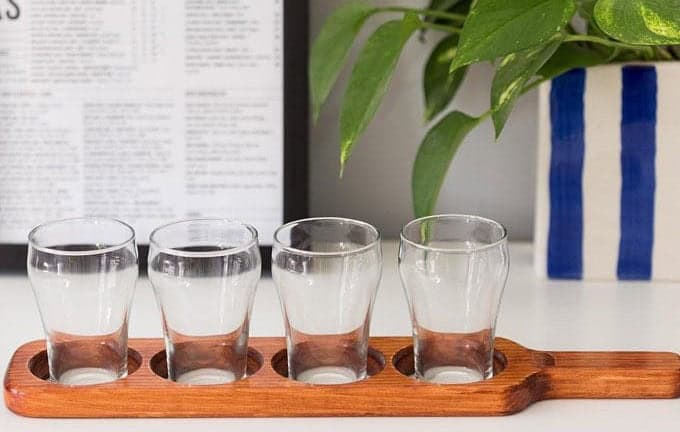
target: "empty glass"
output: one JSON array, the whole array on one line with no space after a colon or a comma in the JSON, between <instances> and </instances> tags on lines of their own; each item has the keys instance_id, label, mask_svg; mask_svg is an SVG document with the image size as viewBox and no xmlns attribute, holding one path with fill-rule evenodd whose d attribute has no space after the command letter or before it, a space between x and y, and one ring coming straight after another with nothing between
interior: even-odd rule
<instances>
[{"instance_id":1,"label":"empty glass","mask_svg":"<svg viewBox=\"0 0 680 432\"><path fill-rule=\"evenodd\" d=\"M372 308L381 276L382 260L379 233L374 227L366 223L342 218L316 218L291 222L281 227L275 232L272 256L272 274L278 290L286 327L288 364L288 372L291 379L316 384L339 384L361 380L366 377L369 328Z\"/></svg>"},{"instance_id":2,"label":"empty glass","mask_svg":"<svg viewBox=\"0 0 680 432\"><path fill-rule=\"evenodd\" d=\"M407 224L402 230L399 257L399 270L411 313L414 344L415 375L417 379L438 383L466 383L490 378L493 374L493 357L495 324L509 266L505 228L497 222L479 217L462 215L441 215L417 219Z\"/></svg>"},{"instance_id":3,"label":"empty glass","mask_svg":"<svg viewBox=\"0 0 680 432\"><path fill-rule=\"evenodd\" d=\"M69 385L87 385L113 381L127 376L127 357L128 319L138 272L134 230L129 225L113 219L93 217L48 222L33 229L28 236L28 248L27 271L39 309L46 338L50 380Z\"/></svg>"},{"instance_id":4,"label":"empty glass","mask_svg":"<svg viewBox=\"0 0 680 432\"><path fill-rule=\"evenodd\" d=\"M256 289L261 273L261 263L256 230L252 226L223 219L197 219L177 222L157 228L151 233L148 263L148 272L162 316L167 358L168 379L185 384L221 384L241 379L246 376L249 324Z\"/></svg>"}]
</instances>

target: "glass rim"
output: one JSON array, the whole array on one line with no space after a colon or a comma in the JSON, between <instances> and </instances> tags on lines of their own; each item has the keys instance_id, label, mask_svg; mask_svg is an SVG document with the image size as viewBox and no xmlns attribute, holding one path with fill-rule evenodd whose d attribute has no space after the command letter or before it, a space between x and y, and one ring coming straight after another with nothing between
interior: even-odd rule
<instances>
[{"instance_id":1,"label":"glass rim","mask_svg":"<svg viewBox=\"0 0 680 432\"><path fill-rule=\"evenodd\" d=\"M491 219L479 216L464 214L438 214L417 218L407 223L400 232L400 238L401 242L417 248L429 251L445 253L467 254L477 252L496 247L507 240L508 235L507 230L503 224ZM406 234L406 230L413 225L420 224L429 220L461 220L463 219L486 223L501 229L501 235L499 239L491 243L470 247L472 248L438 247L428 246L408 238Z\"/></svg>"},{"instance_id":2,"label":"glass rim","mask_svg":"<svg viewBox=\"0 0 680 432\"><path fill-rule=\"evenodd\" d=\"M341 257L359 254L363 253L371 249L380 244L381 236L379 230L369 223L355 219L340 217L312 217L291 221L282 225L275 230L273 237L273 247L294 254L311 257ZM367 229L375 235L375 239L365 245L352 250L333 252L320 252L308 251L289 246L280 241L278 237L281 231L295 225L308 222L314 222L317 221L345 222Z\"/></svg>"},{"instance_id":3,"label":"glass rim","mask_svg":"<svg viewBox=\"0 0 680 432\"><path fill-rule=\"evenodd\" d=\"M67 218L49 221L39 224L30 230L28 236L28 245L32 248L41 252L64 256L82 256L103 254L115 251L120 249L135 241L135 230L131 225L118 219L104 216L85 216L81 217ZM39 230L66 223L81 222L95 222L100 221L112 222L120 226L129 231L129 234L124 241L118 242L104 248L95 248L83 250L73 251L58 249L52 247L39 245L35 238Z\"/></svg>"},{"instance_id":4,"label":"glass rim","mask_svg":"<svg viewBox=\"0 0 680 432\"><path fill-rule=\"evenodd\" d=\"M204 218L190 218L178 220L164 224L153 229L149 236L149 248L153 247L157 252L175 256L190 257L214 257L227 256L239 253L258 245L258 231L254 226L237 220L226 218L213 218L208 217ZM161 245L154 237L160 230L166 229L175 226L191 223L193 222L218 222L238 226L245 229L250 234L250 238L243 244L236 247L211 251L184 251L174 247L169 247Z\"/></svg>"}]
</instances>

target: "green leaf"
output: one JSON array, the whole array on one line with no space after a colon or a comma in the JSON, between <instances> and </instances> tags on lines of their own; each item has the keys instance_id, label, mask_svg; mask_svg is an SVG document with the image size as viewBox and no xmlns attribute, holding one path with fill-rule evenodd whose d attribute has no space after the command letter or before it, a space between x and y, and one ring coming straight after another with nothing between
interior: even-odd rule
<instances>
[{"instance_id":1,"label":"green leaf","mask_svg":"<svg viewBox=\"0 0 680 432\"><path fill-rule=\"evenodd\" d=\"M490 60L542 44L561 31L575 12L574 0L477 0L473 5L462 31L457 55L451 66L451 71L468 64Z\"/></svg>"},{"instance_id":2,"label":"green leaf","mask_svg":"<svg viewBox=\"0 0 680 432\"><path fill-rule=\"evenodd\" d=\"M412 195L414 211L417 218L431 214L434 210L438 196L452 160L461 144L470 131L479 124L480 119L472 117L458 111L452 111L430 129L421 144L414 163L412 175Z\"/></svg>"},{"instance_id":3,"label":"green leaf","mask_svg":"<svg viewBox=\"0 0 680 432\"><path fill-rule=\"evenodd\" d=\"M575 68L585 68L607 63L610 58L610 54L605 54L601 52L583 48L573 43L565 43L560 46L549 60L538 70L537 74L543 80L548 80L558 76Z\"/></svg>"},{"instance_id":4,"label":"green leaf","mask_svg":"<svg viewBox=\"0 0 680 432\"><path fill-rule=\"evenodd\" d=\"M680 44L680 0L599 0L595 6L594 15L597 23L601 30L611 37L625 43L639 45L661 45Z\"/></svg>"},{"instance_id":5,"label":"green leaf","mask_svg":"<svg viewBox=\"0 0 680 432\"><path fill-rule=\"evenodd\" d=\"M581 0L578 5L578 13L582 19L586 21L586 34L599 37L605 39L610 39L598 26L594 16L594 8L598 0ZM600 44L589 44L588 49L592 51L598 51L601 55L605 55L609 57L609 61L613 60L620 48L614 48Z\"/></svg>"},{"instance_id":6,"label":"green leaf","mask_svg":"<svg viewBox=\"0 0 680 432\"><path fill-rule=\"evenodd\" d=\"M594 15L594 11L595 5L598 0L583 0L578 3L578 14L582 19L586 21L587 29L587 34L606 38L608 37L598 26L595 20ZM607 48L606 46L598 45L594 48L600 49Z\"/></svg>"},{"instance_id":7,"label":"green leaf","mask_svg":"<svg viewBox=\"0 0 680 432\"><path fill-rule=\"evenodd\" d=\"M313 117L315 122L318 117L321 107L328 96L350 51L353 41L366 20L375 10L363 2L353 1L339 8L328 18L315 41L311 51L309 67L309 75Z\"/></svg>"},{"instance_id":8,"label":"green leaf","mask_svg":"<svg viewBox=\"0 0 680 432\"><path fill-rule=\"evenodd\" d=\"M362 49L354 66L344 97L340 115L341 151L341 174L356 142L375 114L386 92L393 73L404 45L421 23L417 15L408 13L402 20L388 21L382 25L371 35Z\"/></svg>"},{"instance_id":9,"label":"green leaf","mask_svg":"<svg viewBox=\"0 0 680 432\"><path fill-rule=\"evenodd\" d=\"M527 83L558 49L562 40L562 35L555 37L545 44L540 46L505 56L498 66L491 88L491 107L496 139L499 137L518 98L523 92L524 88Z\"/></svg>"},{"instance_id":10,"label":"green leaf","mask_svg":"<svg viewBox=\"0 0 680 432\"><path fill-rule=\"evenodd\" d=\"M465 76L466 71L466 67L460 68L449 75L449 66L456 52L458 40L458 35L453 34L441 40L431 53L426 65L424 75L425 117L427 121L431 120L443 110L451 101L455 96Z\"/></svg>"}]
</instances>

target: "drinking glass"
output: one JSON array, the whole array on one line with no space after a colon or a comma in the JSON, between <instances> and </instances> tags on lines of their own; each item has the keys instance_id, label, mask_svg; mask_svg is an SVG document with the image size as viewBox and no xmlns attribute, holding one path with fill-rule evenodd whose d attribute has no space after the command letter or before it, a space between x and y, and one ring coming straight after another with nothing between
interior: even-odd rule
<instances>
[{"instance_id":1,"label":"drinking glass","mask_svg":"<svg viewBox=\"0 0 680 432\"><path fill-rule=\"evenodd\" d=\"M27 271L38 306L46 338L50 380L68 385L87 385L113 381L127 376L128 350L127 346L129 313L138 274L138 261L134 230L128 225L117 220L98 217L89 217L48 222L33 229L28 236Z\"/></svg>"},{"instance_id":2,"label":"drinking glass","mask_svg":"<svg viewBox=\"0 0 680 432\"><path fill-rule=\"evenodd\" d=\"M368 341L371 313L381 275L382 261L379 232L372 226L363 222L340 218L315 218L290 222L275 231L272 255L272 275L277 287L285 322L287 342L288 372L291 379L314 384L336 384L352 382L364 379L367 374Z\"/></svg>"},{"instance_id":3,"label":"drinking glass","mask_svg":"<svg viewBox=\"0 0 680 432\"><path fill-rule=\"evenodd\" d=\"M221 384L243 379L246 375L250 317L257 285L261 274L261 264L257 232L251 225L223 219L196 219L176 222L157 228L151 233L148 263L148 272L162 317L167 359L168 378L179 383L195 385Z\"/></svg>"},{"instance_id":4,"label":"drinking glass","mask_svg":"<svg viewBox=\"0 0 680 432\"><path fill-rule=\"evenodd\" d=\"M399 270L410 310L414 345L415 375L417 379L437 383L468 383L490 378L493 374L494 333L499 307L509 268L506 230L501 224L481 217L462 215L440 215L415 219L402 229L399 256Z\"/></svg>"}]
</instances>

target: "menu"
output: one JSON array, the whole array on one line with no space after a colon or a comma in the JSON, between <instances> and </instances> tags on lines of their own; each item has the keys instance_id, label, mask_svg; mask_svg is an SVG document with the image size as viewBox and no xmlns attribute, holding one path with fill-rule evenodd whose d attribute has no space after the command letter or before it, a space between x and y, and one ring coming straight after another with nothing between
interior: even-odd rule
<instances>
[{"instance_id":1,"label":"menu","mask_svg":"<svg viewBox=\"0 0 680 432\"><path fill-rule=\"evenodd\" d=\"M146 243L153 227L178 219L198 217L222 217L242 220L257 227L263 244L271 243L273 231L283 220L283 0L0 0L0 243L25 243L28 230L43 221L85 215L111 216L126 221L136 229L139 243Z\"/></svg>"}]
</instances>

